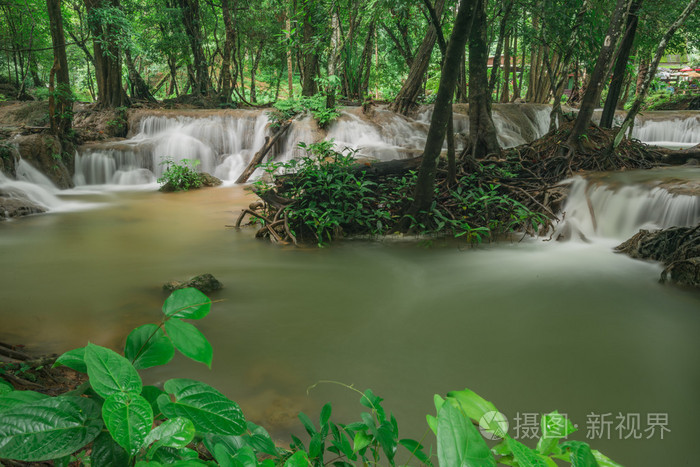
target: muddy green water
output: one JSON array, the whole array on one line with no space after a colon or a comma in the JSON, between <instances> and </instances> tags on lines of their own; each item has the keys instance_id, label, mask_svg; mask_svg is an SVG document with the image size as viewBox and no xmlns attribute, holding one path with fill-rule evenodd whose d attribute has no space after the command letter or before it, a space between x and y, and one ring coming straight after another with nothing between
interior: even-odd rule
<instances>
[{"instance_id":1,"label":"muddy green water","mask_svg":"<svg viewBox=\"0 0 700 467\"><path fill-rule=\"evenodd\" d=\"M700 433L698 426L700 378L700 294L656 283L661 267L610 253L615 241L590 244L530 242L461 248L453 244L435 244L430 248L411 242L344 242L327 250L281 248L253 238L253 230L226 228L250 200L240 186L169 195L150 192L79 195L77 199L98 202L100 209L50 214L0 223L0 340L26 344L35 351L60 352L92 342L119 349L132 327L157 320L165 294L158 289L163 282L210 271L226 285L211 298L224 300L199 325L215 347L212 369L178 358L168 367L144 371L144 379L152 383L175 377L198 378L220 389L241 405L248 418L266 426L278 439L287 441L289 432L300 432L295 416L300 409L316 417L323 403L332 401L337 422L354 421L362 409L354 392L326 383L307 393L307 387L321 380L334 380L374 390L397 417L402 435L421 438L426 429L424 414L433 412L432 395L467 386L491 400L510 418L512 435L517 415L558 409L570 415L581 431L572 438L586 440L591 424L609 412L610 433L597 434L587 441L624 465L696 465L692 449ZM617 415L640 414L642 439L625 439L617 430ZM644 433L649 414L667 414L669 433Z\"/></svg>"}]
</instances>

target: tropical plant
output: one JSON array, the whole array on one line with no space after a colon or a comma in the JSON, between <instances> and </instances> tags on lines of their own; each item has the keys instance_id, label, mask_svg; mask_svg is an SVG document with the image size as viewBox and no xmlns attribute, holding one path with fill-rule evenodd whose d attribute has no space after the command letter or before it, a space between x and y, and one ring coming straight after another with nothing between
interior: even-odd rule
<instances>
[{"instance_id":1,"label":"tropical plant","mask_svg":"<svg viewBox=\"0 0 700 467\"><path fill-rule=\"evenodd\" d=\"M183 159L179 162L175 162L172 158L167 158L159 164L165 166L165 170L162 176L157 180L161 185L161 190L176 191L186 191L192 188L198 188L202 186L202 181L200 176L196 170L201 161L194 159Z\"/></svg>"}]
</instances>

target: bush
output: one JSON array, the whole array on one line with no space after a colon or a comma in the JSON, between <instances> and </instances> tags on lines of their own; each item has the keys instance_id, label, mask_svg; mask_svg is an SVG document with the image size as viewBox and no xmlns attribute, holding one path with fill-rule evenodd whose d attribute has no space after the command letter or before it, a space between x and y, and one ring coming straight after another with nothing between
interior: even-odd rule
<instances>
[{"instance_id":1,"label":"bush","mask_svg":"<svg viewBox=\"0 0 700 467\"><path fill-rule=\"evenodd\" d=\"M161 185L160 191L186 191L193 188L199 188L203 185L200 175L195 168L200 164L200 160L184 159L177 163L171 159L167 159L160 163L165 166L165 170L162 176L157 180Z\"/></svg>"},{"instance_id":2,"label":"bush","mask_svg":"<svg viewBox=\"0 0 700 467\"><path fill-rule=\"evenodd\" d=\"M322 92L311 97L302 96L298 99L285 100L276 102L273 106L275 110L268 113L268 118L273 127L280 126L282 122L286 121L301 113L310 112L318 124L320 128L324 128L341 114L336 107L327 108L326 103L326 97Z\"/></svg>"}]
</instances>

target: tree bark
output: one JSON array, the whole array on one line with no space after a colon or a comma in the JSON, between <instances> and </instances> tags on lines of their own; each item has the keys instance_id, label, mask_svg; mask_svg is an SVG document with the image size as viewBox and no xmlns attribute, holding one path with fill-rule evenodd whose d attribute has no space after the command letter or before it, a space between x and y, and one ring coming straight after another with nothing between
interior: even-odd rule
<instances>
[{"instance_id":1,"label":"tree bark","mask_svg":"<svg viewBox=\"0 0 700 467\"><path fill-rule=\"evenodd\" d=\"M222 0L222 11L225 33L225 38L223 52L221 78L222 84L219 99L222 104L229 104L232 102L232 94L231 59L232 53L235 43L235 34L234 21L231 14L230 0Z\"/></svg>"},{"instance_id":2,"label":"tree bark","mask_svg":"<svg viewBox=\"0 0 700 467\"><path fill-rule=\"evenodd\" d=\"M462 0L459 5L458 13L455 22L452 35L447 48L439 86L419 172L414 195L414 201L409 209L408 213L414 217L429 209L433 199L435 178L437 167L437 161L439 157L447 128L450 114L450 109L458 74L458 63L461 58L475 18L474 11L476 7L483 0ZM407 219L403 224L411 222ZM401 226L406 229L408 225ZM488 86L486 81L484 87Z\"/></svg>"},{"instance_id":3,"label":"tree bark","mask_svg":"<svg viewBox=\"0 0 700 467\"><path fill-rule=\"evenodd\" d=\"M195 74L192 91L194 94L209 95L211 90L211 84L208 69L208 63L204 52L200 9L198 0L179 0L180 7L182 12L183 23L193 56L193 66Z\"/></svg>"},{"instance_id":4,"label":"tree bark","mask_svg":"<svg viewBox=\"0 0 700 467\"><path fill-rule=\"evenodd\" d=\"M302 88L302 96L312 96L318 92L317 84L315 79L318 66L318 54L313 43L314 36L316 35L316 27L312 17L315 11L318 6L316 0L303 0L304 15L303 22L303 66L302 75L303 79Z\"/></svg>"},{"instance_id":5,"label":"tree bark","mask_svg":"<svg viewBox=\"0 0 700 467\"><path fill-rule=\"evenodd\" d=\"M52 79L50 79L49 100L49 118L52 132L62 140L66 137L72 126L72 109L73 97L70 85L62 17L60 5L60 0L47 0L47 7L53 48L54 62L51 71L51 78L55 78L57 83L55 87Z\"/></svg>"},{"instance_id":6,"label":"tree bark","mask_svg":"<svg viewBox=\"0 0 700 467\"><path fill-rule=\"evenodd\" d=\"M487 28L485 5L485 0L475 0L474 22L470 32L469 43L469 102L470 138L472 145L472 157L479 158L494 153L498 153L500 149L497 139L495 126L493 122L491 110L491 97L488 85L487 67L488 59Z\"/></svg>"},{"instance_id":7,"label":"tree bark","mask_svg":"<svg viewBox=\"0 0 700 467\"><path fill-rule=\"evenodd\" d=\"M93 45L96 77L98 92L98 106L105 108L123 107L129 104L128 98L122 86L121 52L117 42L118 36L124 32L119 30L116 25L101 21L95 10L107 7L120 8L119 0L85 0L88 17L88 21L93 37Z\"/></svg>"},{"instance_id":8,"label":"tree bark","mask_svg":"<svg viewBox=\"0 0 700 467\"><path fill-rule=\"evenodd\" d=\"M421 90L422 86L429 64L431 54L437 39L437 33L432 22L427 29L426 34L417 52L407 78L395 99L389 107L392 111L406 115L413 111L417 104L417 98ZM444 8L445 0L437 0L434 7L437 17L441 16ZM454 66L459 66L456 62Z\"/></svg>"},{"instance_id":9,"label":"tree bark","mask_svg":"<svg viewBox=\"0 0 700 467\"><path fill-rule=\"evenodd\" d=\"M151 102L156 102L156 100L151 93L147 85L139 73L134 64L129 49L125 47L124 51L129 78L132 88L132 98L140 100L145 100Z\"/></svg>"},{"instance_id":10,"label":"tree bark","mask_svg":"<svg viewBox=\"0 0 700 467\"><path fill-rule=\"evenodd\" d=\"M493 93L497 80L498 72L499 70L504 41L506 36L506 27L513 5L513 0L509 0L504 10L500 23L498 41L492 65L489 83L489 92Z\"/></svg>"},{"instance_id":11,"label":"tree bark","mask_svg":"<svg viewBox=\"0 0 700 467\"><path fill-rule=\"evenodd\" d=\"M578 147L581 138L589 127L591 118L595 108L599 105L601 93L607 78L614 52L619 38L621 34L623 19L628 6L631 0L617 0L617 2L599 55L581 104L579 112L571 132L567 140L568 145L572 147Z\"/></svg>"},{"instance_id":12,"label":"tree bark","mask_svg":"<svg viewBox=\"0 0 700 467\"><path fill-rule=\"evenodd\" d=\"M635 0L630 7L626 23L626 31L622 41L615 66L613 70L613 74L601 118L600 125L603 128L612 128L614 115L622 88L625 76L627 64L635 37L638 21L638 13L643 0Z\"/></svg>"}]
</instances>

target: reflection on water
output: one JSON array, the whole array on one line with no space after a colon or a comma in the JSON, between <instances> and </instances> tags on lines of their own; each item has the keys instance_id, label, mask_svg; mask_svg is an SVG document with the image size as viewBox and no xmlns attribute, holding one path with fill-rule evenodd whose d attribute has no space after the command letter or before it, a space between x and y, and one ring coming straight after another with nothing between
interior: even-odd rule
<instances>
[{"instance_id":1,"label":"reflection on water","mask_svg":"<svg viewBox=\"0 0 700 467\"><path fill-rule=\"evenodd\" d=\"M248 417L269 427L274 435L286 440L290 429L298 430L295 414L300 409L315 417L324 402L331 400L338 421L352 421L361 411L356 393L326 383L306 394L306 388L320 380L335 380L376 391L396 415L404 436L421 437L426 428L424 415L433 411L431 395L468 387L490 399L513 420L518 412L567 411L585 436L589 413L641 413L644 424L646 413L668 413L670 433L650 440L620 440L613 427L610 440L591 439L591 444L626 465L682 465L687 447L700 435L694 415L700 411L700 356L697 350L699 294L656 283L661 266L610 253L611 243L579 244L534 241L466 249L444 243L425 248L403 242L345 242L332 248L303 250L273 246L253 238L252 229L230 230L239 209L251 202L240 186L170 194L135 192L81 195L105 206L99 210L37 216L0 224L1 289L0 340L24 343L41 351L60 352L91 342L119 348L132 327L157 320L165 294L158 289L164 281L210 272L226 286L211 297L222 300L199 325L214 345L213 370L178 357L172 365L143 372L149 383L184 376L205 380L240 403Z\"/></svg>"}]
</instances>

